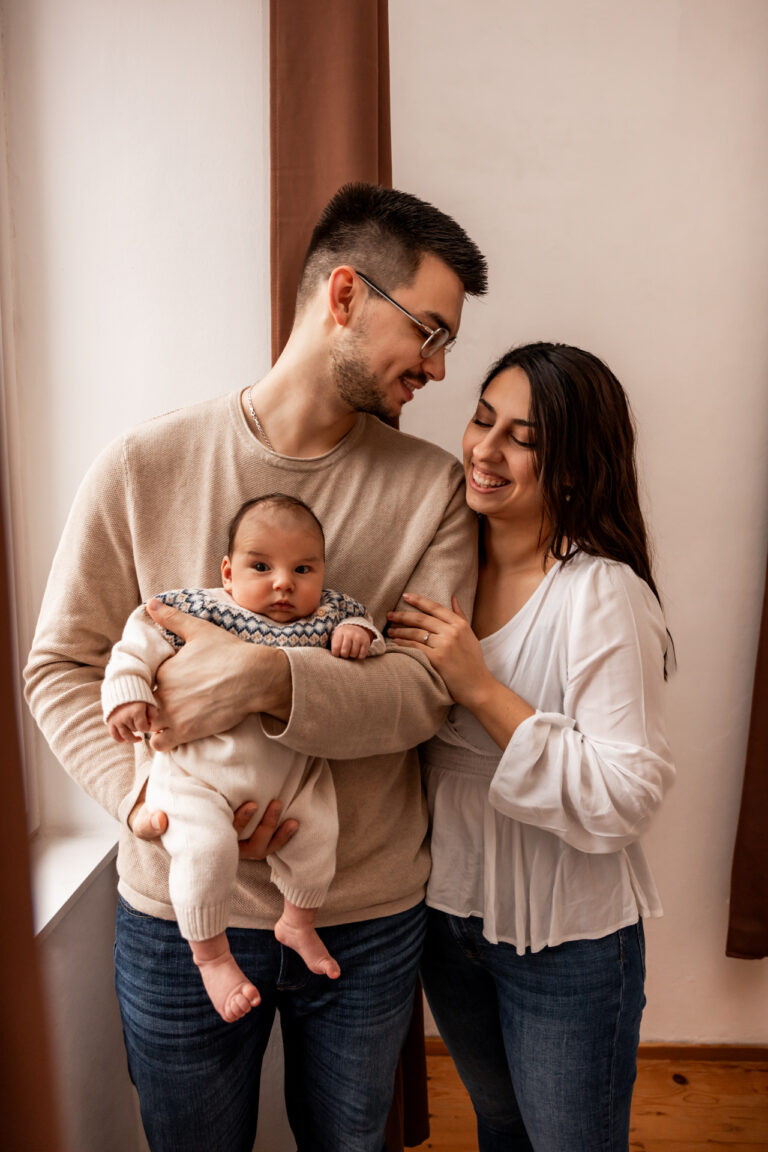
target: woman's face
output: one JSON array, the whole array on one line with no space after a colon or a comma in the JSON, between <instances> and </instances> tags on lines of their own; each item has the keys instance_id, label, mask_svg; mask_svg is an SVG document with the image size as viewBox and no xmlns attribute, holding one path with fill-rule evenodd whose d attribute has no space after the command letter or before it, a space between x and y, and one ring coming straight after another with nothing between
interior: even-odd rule
<instances>
[{"instance_id":1,"label":"woman's face","mask_svg":"<svg viewBox=\"0 0 768 1152\"><path fill-rule=\"evenodd\" d=\"M473 510L490 518L513 520L519 524L529 521L538 529L541 524L543 504L541 489L535 469L535 429L530 420L530 386L525 371L516 366L502 372L493 379L478 402L475 413L468 425L463 440L463 458L466 482L466 501Z\"/></svg>"}]
</instances>

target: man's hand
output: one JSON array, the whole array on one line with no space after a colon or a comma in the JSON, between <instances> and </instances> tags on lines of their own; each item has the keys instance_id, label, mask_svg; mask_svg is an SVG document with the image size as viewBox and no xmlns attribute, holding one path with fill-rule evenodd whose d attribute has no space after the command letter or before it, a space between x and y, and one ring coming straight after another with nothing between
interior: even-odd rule
<instances>
[{"instance_id":1,"label":"man's hand","mask_svg":"<svg viewBox=\"0 0 768 1152\"><path fill-rule=\"evenodd\" d=\"M298 821L290 818L280 825L282 806L281 800L273 799L267 806L260 821L247 840L239 840L238 845L240 858L246 860L262 860L284 846L299 827ZM151 811L144 801L146 785L128 819L128 823L133 833L140 839L149 841L158 839L167 831L168 819L164 811ZM238 837L250 822L258 807L258 803L249 801L240 806L234 813L233 824Z\"/></svg>"},{"instance_id":2,"label":"man's hand","mask_svg":"<svg viewBox=\"0 0 768 1152\"><path fill-rule=\"evenodd\" d=\"M164 812L150 809L145 802L146 782L128 818L128 825L134 835L143 840L152 840L160 838L167 831L168 821L167 816Z\"/></svg>"},{"instance_id":3,"label":"man's hand","mask_svg":"<svg viewBox=\"0 0 768 1152\"><path fill-rule=\"evenodd\" d=\"M168 751L189 741L229 730L251 713L265 712L281 720L288 720L291 706L291 678L289 660L280 649L244 642L225 629L182 612L153 598L147 605L148 612L157 623L185 640L185 645L173 658L164 662L158 672L157 716L153 719L151 744L157 751Z\"/></svg>"},{"instance_id":4,"label":"man's hand","mask_svg":"<svg viewBox=\"0 0 768 1152\"><path fill-rule=\"evenodd\" d=\"M248 839L239 841L238 845L240 858L247 860L261 860L283 847L299 827L298 821L290 818L280 825L280 816L282 809L282 801L274 799L267 805L261 820ZM238 836L247 826L257 808L257 803L247 802L235 811L233 823Z\"/></svg>"}]
</instances>

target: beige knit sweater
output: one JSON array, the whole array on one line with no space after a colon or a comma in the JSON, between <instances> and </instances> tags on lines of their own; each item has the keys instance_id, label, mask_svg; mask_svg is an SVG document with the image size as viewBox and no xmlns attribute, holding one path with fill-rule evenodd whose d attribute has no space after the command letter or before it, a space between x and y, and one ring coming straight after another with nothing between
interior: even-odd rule
<instances>
[{"instance_id":1,"label":"beige knit sweater","mask_svg":"<svg viewBox=\"0 0 768 1152\"><path fill-rule=\"evenodd\" d=\"M229 519L245 499L276 490L298 496L311 506L325 528L328 561L325 580L366 604L379 629L407 589L448 604L454 592L469 613L475 577L476 527L464 503L461 467L441 449L396 431L364 414L331 453L310 460L280 457L265 449L249 430L236 392L143 424L108 447L94 463L79 490L53 564L26 674L29 705L57 757L76 781L121 823L118 863L120 893L138 910L172 920L167 884L168 858L161 846L134 838L125 822L148 775L146 748L114 744L101 717L100 687L106 662L129 614L141 602L170 587L205 587L217 585ZM268 724L273 738L298 751L331 760L341 822L336 877L317 922L329 924L387 915L409 908L422 897L429 867L426 812L414 747L439 728L449 703L443 684L423 657L391 645L385 655L370 661L339 661L322 649L288 649L294 692L288 725ZM280 900L264 862L242 862L239 869L230 922L238 926L271 927L280 913Z\"/></svg>"}]
</instances>

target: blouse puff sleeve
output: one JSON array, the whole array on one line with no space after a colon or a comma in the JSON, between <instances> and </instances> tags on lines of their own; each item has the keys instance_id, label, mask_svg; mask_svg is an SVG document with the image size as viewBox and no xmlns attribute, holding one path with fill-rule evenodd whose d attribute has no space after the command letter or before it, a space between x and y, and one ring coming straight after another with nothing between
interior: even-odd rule
<instances>
[{"instance_id":1,"label":"blouse puff sleeve","mask_svg":"<svg viewBox=\"0 0 768 1152\"><path fill-rule=\"evenodd\" d=\"M503 815L550 832L580 851L595 854L615 853L639 838L647 829L675 775L665 734L663 701L666 630L660 608L649 587L624 565L609 562L593 567L588 580L577 585L565 610L568 614L566 669L562 713L539 711L519 725L502 756L490 786L489 803Z\"/></svg>"}]
</instances>

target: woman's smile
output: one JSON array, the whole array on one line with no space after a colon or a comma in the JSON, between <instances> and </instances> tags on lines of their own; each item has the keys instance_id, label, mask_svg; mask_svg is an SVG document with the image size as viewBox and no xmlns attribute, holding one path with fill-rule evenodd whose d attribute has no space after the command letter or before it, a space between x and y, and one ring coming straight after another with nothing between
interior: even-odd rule
<instances>
[{"instance_id":1,"label":"woman's smile","mask_svg":"<svg viewBox=\"0 0 768 1152\"><path fill-rule=\"evenodd\" d=\"M485 470L479 465L472 463L471 470L469 475L470 483L474 488L483 492L503 487L509 484L509 480L498 476Z\"/></svg>"}]
</instances>

